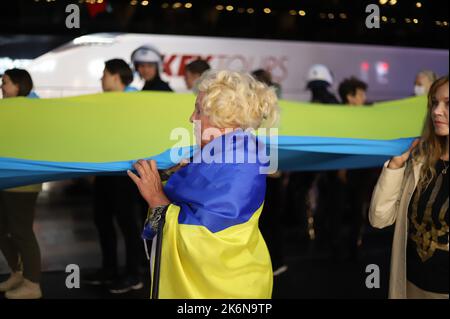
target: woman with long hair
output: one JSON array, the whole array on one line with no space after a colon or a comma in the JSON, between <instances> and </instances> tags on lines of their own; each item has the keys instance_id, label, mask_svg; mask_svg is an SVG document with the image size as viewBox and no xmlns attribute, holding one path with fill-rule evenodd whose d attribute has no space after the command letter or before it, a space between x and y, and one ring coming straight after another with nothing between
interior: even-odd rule
<instances>
[{"instance_id":1,"label":"woman with long hair","mask_svg":"<svg viewBox=\"0 0 450 319\"><path fill-rule=\"evenodd\" d=\"M41 184L29 185L0 191L0 251L4 256L10 268L11 273L7 280L0 283L0 293L5 293L6 299L38 299L42 297L42 293L40 285L41 275L41 255L39 245L33 230L33 225L35 214L35 209L38 196L41 189ZM9 69L4 72L1 89L3 98L27 97L36 99L37 95L32 92L33 84L32 78L26 70L20 69Z\"/></svg>"},{"instance_id":2,"label":"woman with long hair","mask_svg":"<svg viewBox=\"0 0 450 319\"><path fill-rule=\"evenodd\" d=\"M434 82L429 91L427 114L421 138L413 142L409 150L400 156L393 157L390 161L386 162L373 194L369 215L370 223L377 228L382 228L395 224L392 252L389 297L394 298L422 299L427 298L448 298L449 280L449 193L447 172L449 164L449 78L445 76Z\"/></svg>"}]
</instances>

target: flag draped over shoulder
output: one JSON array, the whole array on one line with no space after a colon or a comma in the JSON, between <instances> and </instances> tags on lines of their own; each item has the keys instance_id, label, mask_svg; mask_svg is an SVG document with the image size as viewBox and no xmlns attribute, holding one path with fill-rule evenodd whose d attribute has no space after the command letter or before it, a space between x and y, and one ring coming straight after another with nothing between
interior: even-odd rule
<instances>
[{"instance_id":1,"label":"flag draped over shoulder","mask_svg":"<svg viewBox=\"0 0 450 319\"><path fill-rule=\"evenodd\" d=\"M163 235L159 298L271 298L273 275L270 258L266 245L258 228L258 220L262 210L265 195L266 175L259 170L265 165L258 161L250 161L252 157L247 155L256 150L257 139L253 136L238 132L217 138L208 144L215 153L215 157L208 163L203 160L196 160L205 150L196 153L193 162L172 175L165 187L164 191L172 203L167 212ZM225 157L226 152L242 156L244 160L239 163L227 163ZM229 136L236 137L227 141Z\"/></svg>"},{"instance_id":2,"label":"flag draped over shoulder","mask_svg":"<svg viewBox=\"0 0 450 319\"><path fill-rule=\"evenodd\" d=\"M107 93L74 97L47 99L12 98L0 100L0 189L41 182L89 175L112 174L121 174L132 166L134 161L141 158L151 158L156 160L159 167L163 169L175 165L171 150L183 157L190 157L195 143L191 133L189 138L177 139L176 129L192 130L189 118L193 110L195 98L193 94L179 94L160 92L134 92L130 93ZM285 170L320 170L380 166L387 158L405 151L413 138L420 135L426 110L426 98L412 98L403 100L376 104L370 107L348 107L281 101L281 120L276 143L269 142L278 150L278 168Z\"/></svg>"}]
</instances>

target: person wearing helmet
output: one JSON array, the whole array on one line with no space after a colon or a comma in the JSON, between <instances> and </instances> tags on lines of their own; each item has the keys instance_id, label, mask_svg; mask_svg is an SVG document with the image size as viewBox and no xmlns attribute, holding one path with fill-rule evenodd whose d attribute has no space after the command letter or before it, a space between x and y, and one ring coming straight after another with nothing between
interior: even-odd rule
<instances>
[{"instance_id":1,"label":"person wearing helmet","mask_svg":"<svg viewBox=\"0 0 450 319\"><path fill-rule=\"evenodd\" d=\"M162 70L162 58L159 52L154 48L150 46L141 46L134 51L131 56L131 61L139 75L145 82L145 83L142 89L143 91L147 90L152 91L173 91L167 82L165 82L161 79L160 75L163 71Z\"/></svg>"},{"instance_id":2,"label":"person wearing helmet","mask_svg":"<svg viewBox=\"0 0 450 319\"><path fill-rule=\"evenodd\" d=\"M309 70L308 74L308 78L307 89L311 91L312 95L311 101L312 103L333 104L339 104L337 99L328 89L333 83L333 76L330 70L324 65L317 64L312 66Z\"/></svg>"}]
</instances>

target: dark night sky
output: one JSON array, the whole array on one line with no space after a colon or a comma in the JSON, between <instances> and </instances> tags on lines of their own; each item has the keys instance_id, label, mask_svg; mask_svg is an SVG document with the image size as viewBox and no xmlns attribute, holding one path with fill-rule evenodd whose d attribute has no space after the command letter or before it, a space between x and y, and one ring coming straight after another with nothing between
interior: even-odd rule
<instances>
[{"instance_id":1,"label":"dark night sky","mask_svg":"<svg viewBox=\"0 0 450 319\"><path fill-rule=\"evenodd\" d=\"M179 1L151 0L144 6L141 0L136 1L124 0L120 1L102 0L95 5L103 11L92 17L88 9L93 6L85 1L41 0L0 1L0 36L7 37L15 35L51 35L63 37L72 37L94 32L124 32L197 35L298 40L328 42L377 44L402 46L448 48L448 0L385 0L387 4L381 5L382 0L220 0L187 0ZM369 29L365 27L365 7L371 3L379 4L383 21L380 29ZM65 8L68 3L78 3L81 10L81 29L66 29L65 24L66 15ZM271 8L270 14L264 13L264 8ZM297 14L301 9L305 12L304 16ZM233 10L227 11L226 6L233 6ZM185 8L188 1L192 7ZM417 2L422 3L419 9Z\"/></svg>"}]
</instances>

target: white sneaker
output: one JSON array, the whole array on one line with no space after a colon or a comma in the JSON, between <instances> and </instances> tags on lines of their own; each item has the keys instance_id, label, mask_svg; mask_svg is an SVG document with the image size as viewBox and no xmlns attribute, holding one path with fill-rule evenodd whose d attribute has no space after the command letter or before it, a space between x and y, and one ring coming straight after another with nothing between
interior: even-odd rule
<instances>
[{"instance_id":1,"label":"white sneaker","mask_svg":"<svg viewBox=\"0 0 450 319\"><path fill-rule=\"evenodd\" d=\"M10 290L5 293L5 297L8 299L38 299L42 298L42 294L41 289L39 284L35 283L32 282L26 279L24 279L21 285L14 289Z\"/></svg>"},{"instance_id":2,"label":"white sneaker","mask_svg":"<svg viewBox=\"0 0 450 319\"><path fill-rule=\"evenodd\" d=\"M14 289L21 285L24 279L22 275L22 272L12 272L10 276L6 281L0 283L0 292L6 292L10 290Z\"/></svg>"},{"instance_id":3,"label":"white sneaker","mask_svg":"<svg viewBox=\"0 0 450 319\"><path fill-rule=\"evenodd\" d=\"M277 276L287 271L288 270L288 266L286 265L282 265L273 272L273 276Z\"/></svg>"}]
</instances>

